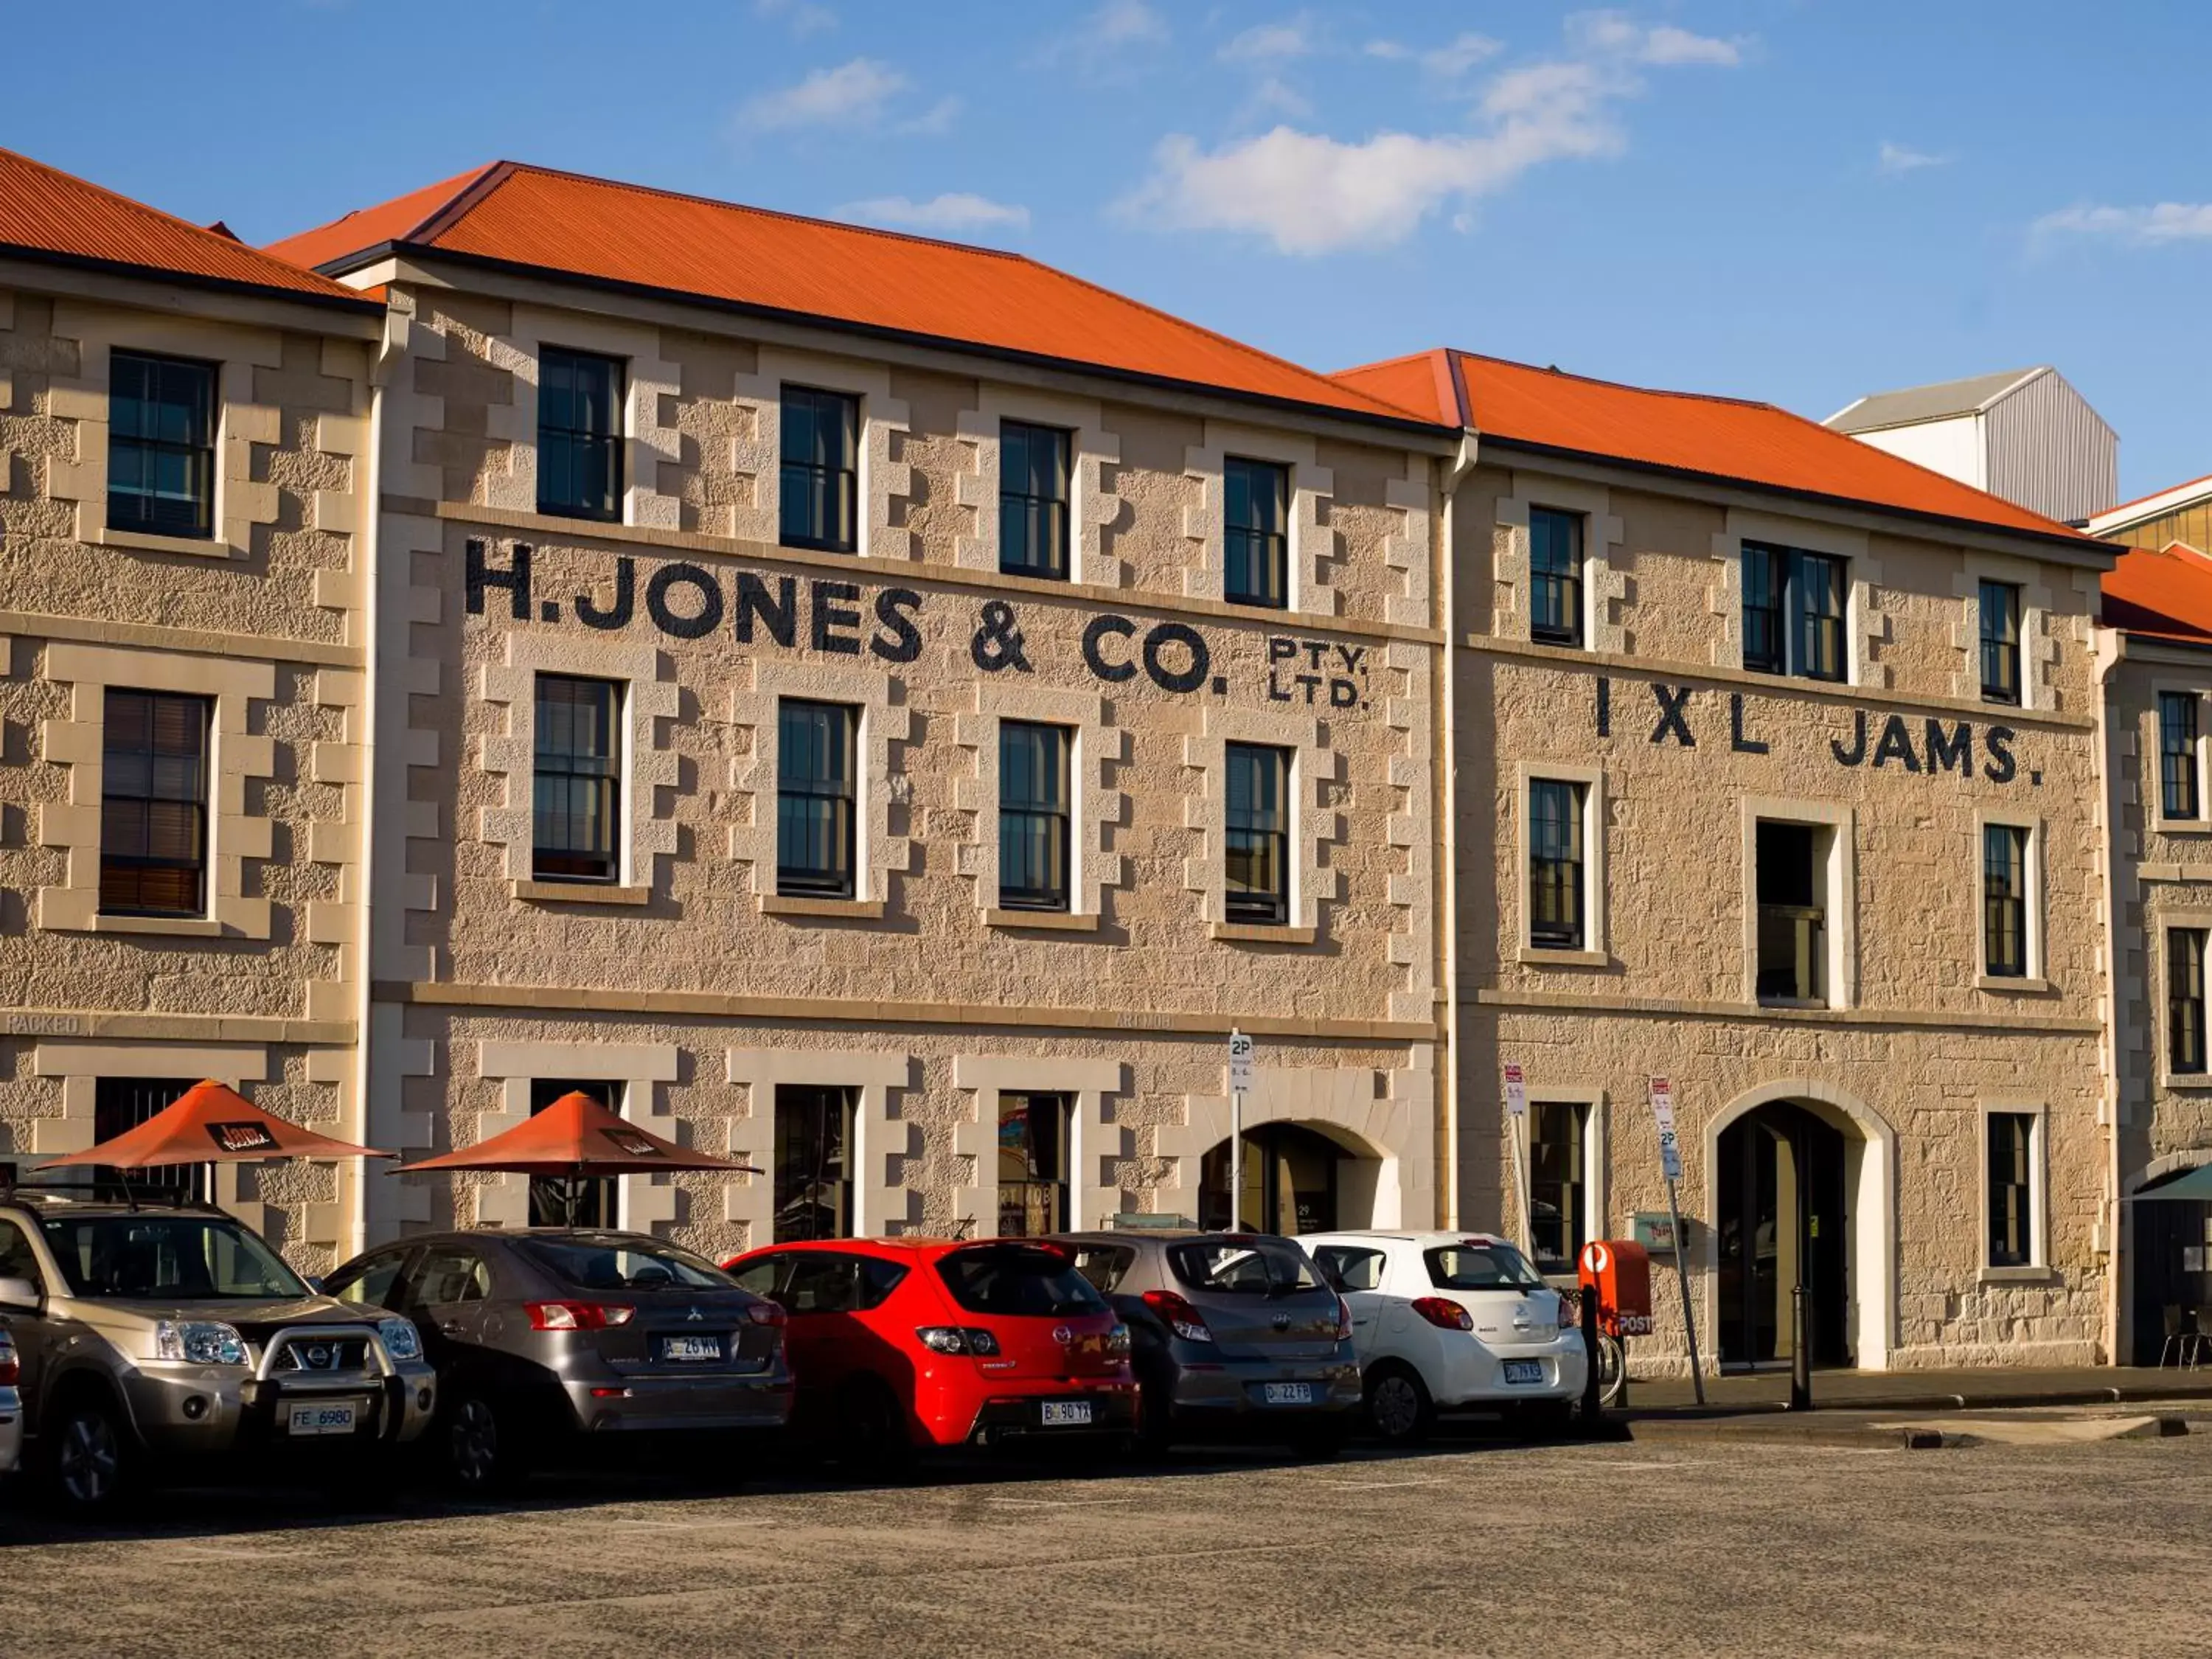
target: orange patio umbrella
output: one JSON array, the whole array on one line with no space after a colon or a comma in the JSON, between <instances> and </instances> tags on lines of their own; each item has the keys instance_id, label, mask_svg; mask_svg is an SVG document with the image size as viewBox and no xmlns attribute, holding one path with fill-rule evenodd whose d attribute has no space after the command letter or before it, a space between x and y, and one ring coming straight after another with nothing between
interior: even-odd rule
<instances>
[{"instance_id":1,"label":"orange patio umbrella","mask_svg":"<svg viewBox=\"0 0 2212 1659\"><path fill-rule=\"evenodd\" d=\"M48 1160L44 1168L88 1164L128 1170L214 1162L250 1162L295 1158L336 1159L356 1157L390 1157L393 1154L324 1136L260 1109L223 1084L209 1079L191 1086L160 1113L129 1130L82 1151Z\"/></svg>"}]
</instances>

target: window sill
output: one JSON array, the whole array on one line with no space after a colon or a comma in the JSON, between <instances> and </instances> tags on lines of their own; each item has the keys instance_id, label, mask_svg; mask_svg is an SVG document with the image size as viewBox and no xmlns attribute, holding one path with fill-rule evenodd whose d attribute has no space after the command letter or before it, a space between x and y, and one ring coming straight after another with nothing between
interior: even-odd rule
<instances>
[{"instance_id":1,"label":"window sill","mask_svg":"<svg viewBox=\"0 0 2212 1659\"><path fill-rule=\"evenodd\" d=\"M650 887L579 882L573 883L519 878L509 880L510 892L514 898L532 902L638 907L646 905L653 896Z\"/></svg>"},{"instance_id":2,"label":"window sill","mask_svg":"<svg viewBox=\"0 0 2212 1659\"><path fill-rule=\"evenodd\" d=\"M759 908L763 915L827 919L881 920L885 914L885 902L882 900L773 895L762 897Z\"/></svg>"},{"instance_id":3,"label":"window sill","mask_svg":"<svg viewBox=\"0 0 2212 1659\"><path fill-rule=\"evenodd\" d=\"M103 530L96 540L99 544L121 549L170 553L227 560L234 550L227 542L216 538L179 537L111 528Z\"/></svg>"},{"instance_id":4,"label":"window sill","mask_svg":"<svg viewBox=\"0 0 2212 1659\"><path fill-rule=\"evenodd\" d=\"M2159 1087L2178 1091L2212 1090L2212 1073L2161 1073L2159 1079Z\"/></svg>"},{"instance_id":5,"label":"window sill","mask_svg":"<svg viewBox=\"0 0 2212 1659\"><path fill-rule=\"evenodd\" d=\"M198 917L115 915L100 914L95 917L93 929L95 933L202 938L216 938L223 936L226 926L219 920Z\"/></svg>"},{"instance_id":6,"label":"window sill","mask_svg":"<svg viewBox=\"0 0 2212 1659\"><path fill-rule=\"evenodd\" d=\"M1755 999L1755 1006L1763 1009L1797 1011L1813 1010L1826 1011L1836 1006L1824 999L1802 999L1772 997L1759 997Z\"/></svg>"},{"instance_id":7,"label":"window sill","mask_svg":"<svg viewBox=\"0 0 2212 1659\"><path fill-rule=\"evenodd\" d=\"M1295 946L1311 945L1317 941L1317 928L1314 927L1297 927L1286 924L1269 925L1219 922L1210 923L1209 936L1218 941Z\"/></svg>"},{"instance_id":8,"label":"window sill","mask_svg":"<svg viewBox=\"0 0 2212 1659\"><path fill-rule=\"evenodd\" d=\"M2184 837L2212 836L2212 820L2202 818L2179 819L2159 816L2153 817L2150 827L2151 832L2157 835Z\"/></svg>"},{"instance_id":9,"label":"window sill","mask_svg":"<svg viewBox=\"0 0 2212 1659\"><path fill-rule=\"evenodd\" d=\"M1612 959L1607 951L1557 948L1524 944L1517 948L1516 960L1521 963L1534 966L1570 968L1580 967L1605 968L1613 965Z\"/></svg>"},{"instance_id":10,"label":"window sill","mask_svg":"<svg viewBox=\"0 0 2212 1659\"><path fill-rule=\"evenodd\" d=\"M1978 990L1994 993L2033 995L2050 995L2055 989L2046 979L2038 976L2011 976L1982 974L1976 976L1974 986Z\"/></svg>"},{"instance_id":11,"label":"window sill","mask_svg":"<svg viewBox=\"0 0 2212 1659\"><path fill-rule=\"evenodd\" d=\"M989 908L984 914L985 926L994 928L1018 930L1024 929L1092 933L1098 931L1102 919L1097 914L1001 908Z\"/></svg>"},{"instance_id":12,"label":"window sill","mask_svg":"<svg viewBox=\"0 0 2212 1659\"><path fill-rule=\"evenodd\" d=\"M1978 1282L1981 1284L2047 1285L2059 1283L2061 1276L2056 1269L2048 1266L2030 1265L2014 1267L1982 1267L1978 1273Z\"/></svg>"}]
</instances>

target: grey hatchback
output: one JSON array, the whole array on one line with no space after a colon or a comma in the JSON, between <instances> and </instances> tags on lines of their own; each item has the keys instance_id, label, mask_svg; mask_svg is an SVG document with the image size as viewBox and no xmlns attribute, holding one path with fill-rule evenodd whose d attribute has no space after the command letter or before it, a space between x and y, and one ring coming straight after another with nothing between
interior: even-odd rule
<instances>
[{"instance_id":1,"label":"grey hatchback","mask_svg":"<svg viewBox=\"0 0 2212 1659\"><path fill-rule=\"evenodd\" d=\"M1274 1235L1166 1231L1064 1233L1055 1238L1075 1251L1077 1268L1109 1299L1131 1332L1133 1370L1140 1385L1139 1441L1155 1455L1176 1441L1235 1437L1288 1443L1306 1455L1334 1455L1356 1423L1364 1398L1347 1309L1297 1242Z\"/></svg>"},{"instance_id":2,"label":"grey hatchback","mask_svg":"<svg viewBox=\"0 0 2212 1659\"><path fill-rule=\"evenodd\" d=\"M715 1437L740 1444L784 1427L793 1402L782 1309L744 1290L714 1264L665 1241L630 1232L536 1228L430 1234L371 1250L337 1270L325 1289L342 1301L387 1309L415 1322L441 1376L438 1434L453 1478L465 1489L489 1490L514 1483L544 1456L583 1440L660 1431Z\"/></svg>"}]
</instances>

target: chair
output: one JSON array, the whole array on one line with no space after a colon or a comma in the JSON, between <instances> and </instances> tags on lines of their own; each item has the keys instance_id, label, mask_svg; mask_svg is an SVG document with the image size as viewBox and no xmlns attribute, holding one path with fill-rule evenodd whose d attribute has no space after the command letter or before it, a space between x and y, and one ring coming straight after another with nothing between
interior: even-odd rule
<instances>
[{"instance_id":1,"label":"chair","mask_svg":"<svg viewBox=\"0 0 2212 1659\"><path fill-rule=\"evenodd\" d=\"M2168 1304L2162 1309L2164 1340L2158 1368L2162 1370L2171 1357L2179 1368L2194 1369L2202 1362L2206 1338L2203 1310Z\"/></svg>"}]
</instances>

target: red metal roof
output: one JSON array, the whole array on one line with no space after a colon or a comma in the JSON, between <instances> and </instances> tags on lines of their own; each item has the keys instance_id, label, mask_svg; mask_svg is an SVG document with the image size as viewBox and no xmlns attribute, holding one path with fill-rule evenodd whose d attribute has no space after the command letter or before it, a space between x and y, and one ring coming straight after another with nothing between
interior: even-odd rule
<instances>
[{"instance_id":1,"label":"red metal roof","mask_svg":"<svg viewBox=\"0 0 2212 1659\"><path fill-rule=\"evenodd\" d=\"M371 309L356 293L290 263L245 246L226 234L198 227L16 153L0 148L0 253L120 267L204 283L254 289L324 302L335 301Z\"/></svg>"},{"instance_id":2,"label":"red metal roof","mask_svg":"<svg viewBox=\"0 0 2212 1659\"><path fill-rule=\"evenodd\" d=\"M1334 378L1431 419L1465 422L1484 437L1819 496L2089 544L2094 538L2000 498L1897 457L1769 404L1631 386L1453 349L1439 349L1343 372Z\"/></svg>"},{"instance_id":3,"label":"red metal roof","mask_svg":"<svg viewBox=\"0 0 2212 1659\"><path fill-rule=\"evenodd\" d=\"M804 217L501 161L270 245L268 252L301 264L341 271L386 246L405 246L613 284L845 324L1394 422L1429 421L1357 387L1299 367L1017 254Z\"/></svg>"},{"instance_id":4,"label":"red metal roof","mask_svg":"<svg viewBox=\"0 0 2212 1659\"><path fill-rule=\"evenodd\" d=\"M2160 550L2136 548L2124 550L2116 567L2102 580L2104 623L2133 635L2197 645L2212 645L2212 558L2178 540Z\"/></svg>"}]
</instances>

